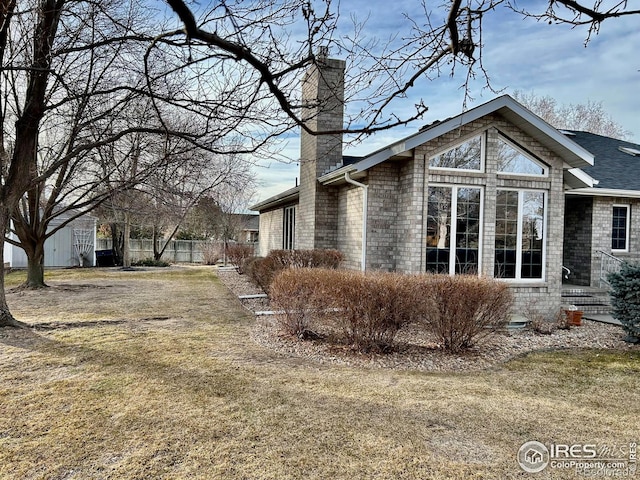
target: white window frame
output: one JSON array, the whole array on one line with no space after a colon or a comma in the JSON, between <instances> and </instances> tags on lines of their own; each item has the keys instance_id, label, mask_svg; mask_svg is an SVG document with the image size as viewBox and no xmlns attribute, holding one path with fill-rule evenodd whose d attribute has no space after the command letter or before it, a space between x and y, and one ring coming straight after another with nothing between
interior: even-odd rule
<instances>
[{"instance_id":1,"label":"white window frame","mask_svg":"<svg viewBox=\"0 0 640 480\"><path fill-rule=\"evenodd\" d=\"M532 189L502 188L498 188L497 191L513 191L518 192L518 208L517 233L516 260L516 264L515 268L516 274L515 278L498 277L499 280L515 283L542 283L546 281L546 262L548 238L548 191L544 190ZM542 265L540 278L521 278L522 260L523 219L524 201L524 193L543 193L543 206L544 210L543 219ZM495 254L495 244L494 246L494 256ZM494 271L495 269L495 261L494 263Z\"/></svg>"},{"instance_id":2,"label":"white window frame","mask_svg":"<svg viewBox=\"0 0 640 480\"><path fill-rule=\"evenodd\" d=\"M624 253L629 252L630 232L630 218L631 208L630 204L613 204L611 212L612 214L612 223L613 221L613 208L626 208L626 224L625 239L625 243L626 249L615 249L611 248L612 252L620 253ZM611 240L613 240L613 223L611 226Z\"/></svg>"},{"instance_id":3,"label":"white window frame","mask_svg":"<svg viewBox=\"0 0 640 480\"><path fill-rule=\"evenodd\" d=\"M486 144L486 131L479 134L475 134L468 137L452 146L447 147L438 151L438 152L428 158L427 164L428 170L433 170L455 172L464 172L485 173ZM470 141L480 136L481 147L480 154L480 162L479 169L467 169L446 167L430 166L431 160Z\"/></svg>"},{"instance_id":4,"label":"white window frame","mask_svg":"<svg viewBox=\"0 0 640 480\"><path fill-rule=\"evenodd\" d=\"M536 157L532 154L509 139L505 136L499 133L498 136L499 141L502 141L532 161L543 169L543 174L532 174L512 172L507 172L496 169L497 175L510 176L517 176L535 178L545 178L549 176L549 166Z\"/></svg>"},{"instance_id":5,"label":"white window frame","mask_svg":"<svg viewBox=\"0 0 640 480\"><path fill-rule=\"evenodd\" d=\"M484 235L483 236L484 226L484 187L479 185L450 184L446 183L432 183L427 186L427 190L432 187L437 188L442 187L447 188L451 188L451 221L450 240L452 245L449 246L449 275L454 276L456 264L455 259L455 242L457 234L457 211L458 189L470 188L480 190L480 196L479 236L478 245L478 270L477 275L480 276L482 272L482 259ZM425 245L425 257L427 247ZM426 196L428 202L428 192ZM426 267L426 258L425 260L425 269ZM456 213L455 217L452 215Z\"/></svg>"}]
</instances>

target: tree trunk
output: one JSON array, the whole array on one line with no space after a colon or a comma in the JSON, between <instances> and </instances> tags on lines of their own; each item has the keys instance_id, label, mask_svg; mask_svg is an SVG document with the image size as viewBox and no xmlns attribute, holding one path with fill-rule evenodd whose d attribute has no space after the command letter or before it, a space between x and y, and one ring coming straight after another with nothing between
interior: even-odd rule
<instances>
[{"instance_id":1,"label":"tree trunk","mask_svg":"<svg viewBox=\"0 0 640 480\"><path fill-rule=\"evenodd\" d=\"M122 249L122 233L119 228L118 224L114 222L110 224L112 244L112 250L114 258L114 265L122 265Z\"/></svg>"},{"instance_id":2,"label":"tree trunk","mask_svg":"<svg viewBox=\"0 0 640 480\"><path fill-rule=\"evenodd\" d=\"M158 247L158 242L159 242L157 229L156 228L154 224L152 232L153 252L153 257L155 261L159 261L161 258L164 251L164 248L160 249Z\"/></svg>"},{"instance_id":3,"label":"tree trunk","mask_svg":"<svg viewBox=\"0 0 640 480\"><path fill-rule=\"evenodd\" d=\"M16 320L10 312L6 299L4 276L4 246L5 244L4 235L0 235L0 265L2 270L0 274L0 327L25 327L26 325ZM5 232L8 230L10 217L9 210L2 205L0 205L0 227L1 231Z\"/></svg>"},{"instance_id":4,"label":"tree trunk","mask_svg":"<svg viewBox=\"0 0 640 480\"><path fill-rule=\"evenodd\" d=\"M122 264L123 268L131 268L130 240L131 224L131 220L129 212L125 212L124 229L123 235Z\"/></svg>"},{"instance_id":5,"label":"tree trunk","mask_svg":"<svg viewBox=\"0 0 640 480\"><path fill-rule=\"evenodd\" d=\"M35 289L47 287L44 280L44 239L40 239L32 245L26 246L23 244L27 257L28 264L27 269L27 279L22 285L24 288Z\"/></svg>"}]
</instances>

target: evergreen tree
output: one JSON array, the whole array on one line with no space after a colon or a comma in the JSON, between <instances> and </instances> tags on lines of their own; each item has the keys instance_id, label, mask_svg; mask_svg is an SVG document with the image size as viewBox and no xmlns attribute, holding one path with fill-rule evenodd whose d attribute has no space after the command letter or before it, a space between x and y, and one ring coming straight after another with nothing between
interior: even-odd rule
<instances>
[{"instance_id":1,"label":"evergreen tree","mask_svg":"<svg viewBox=\"0 0 640 480\"><path fill-rule=\"evenodd\" d=\"M640 265L635 265L624 263L619 273L613 273L608 276L608 280L612 288L611 295L613 310L613 316L620 321L627 335L625 340L632 343L640 343Z\"/></svg>"}]
</instances>

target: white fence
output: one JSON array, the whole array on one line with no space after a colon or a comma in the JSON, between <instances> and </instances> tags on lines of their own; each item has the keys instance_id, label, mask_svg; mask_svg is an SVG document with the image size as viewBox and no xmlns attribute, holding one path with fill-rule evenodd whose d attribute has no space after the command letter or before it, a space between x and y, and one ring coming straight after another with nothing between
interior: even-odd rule
<instances>
[{"instance_id":1,"label":"white fence","mask_svg":"<svg viewBox=\"0 0 640 480\"><path fill-rule=\"evenodd\" d=\"M203 263L203 246L210 243L205 241L185 240L172 240L163 253L162 260L169 262L180 263ZM147 239L130 239L129 243L132 261L136 261L149 258L153 258L153 240ZM98 238L96 242L96 250L111 250L113 241L109 238ZM162 248L160 243L158 249Z\"/></svg>"}]
</instances>

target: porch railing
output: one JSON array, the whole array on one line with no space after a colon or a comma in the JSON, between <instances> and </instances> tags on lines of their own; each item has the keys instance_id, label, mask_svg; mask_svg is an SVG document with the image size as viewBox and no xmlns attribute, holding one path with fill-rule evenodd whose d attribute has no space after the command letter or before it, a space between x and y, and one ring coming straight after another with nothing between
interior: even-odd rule
<instances>
[{"instance_id":1,"label":"porch railing","mask_svg":"<svg viewBox=\"0 0 640 480\"><path fill-rule=\"evenodd\" d=\"M619 272L622 265L624 261L610 254L600 250L596 252L600 257L600 266L599 283L599 287L602 288L603 284L610 286L610 284L607 278L610 273L615 273Z\"/></svg>"}]
</instances>

